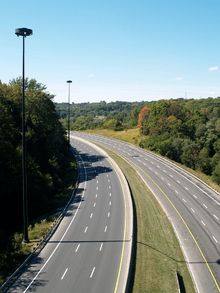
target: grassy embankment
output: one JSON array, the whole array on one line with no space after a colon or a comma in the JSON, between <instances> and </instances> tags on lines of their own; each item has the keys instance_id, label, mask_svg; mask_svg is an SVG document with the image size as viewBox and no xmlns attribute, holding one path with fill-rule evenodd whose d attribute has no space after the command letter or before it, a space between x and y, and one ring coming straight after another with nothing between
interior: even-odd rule
<instances>
[{"instance_id":1,"label":"grassy embankment","mask_svg":"<svg viewBox=\"0 0 220 293\"><path fill-rule=\"evenodd\" d=\"M110 137L131 143L138 146L141 139L144 138L146 139L146 136L140 134L140 132L138 128L134 129L129 129L125 131L118 131L116 132L112 130L101 129L84 131L90 133L97 134L105 136ZM174 163L197 177L202 180L217 191L220 192L220 186L212 181L209 176L205 175L204 173L200 172L197 169L196 171L181 164L171 160L169 158L165 158L168 160Z\"/></svg>"},{"instance_id":2,"label":"grassy embankment","mask_svg":"<svg viewBox=\"0 0 220 293\"><path fill-rule=\"evenodd\" d=\"M0 252L0 287L8 278L19 266L24 260L37 246L49 231L53 222L57 219L58 215L56 215L48 215L43 218L37 222L33 222L29 225L28 229L29 239L29 243L23 243L23 234L21 229L16 232L11 236L7 251ZM74 189L77 177L76 164L74 158L71 164L71 171L66 179L66 188L62 192L56 196L56 207L59 208L64 207L67 203Z\"/></svg>"},{"instance_id":3,"label":"grassy embankment","mask_svg":"<svg viewBox=\"0 0 220 293\"><path fill-rule=\"evenodd\" d=\"M164 292L162 293L178 292L178 289L176 277L176 270L182 278L183 282L182 292L195 292L193 283L189 272L177 238L169 221L161 207L155 198L138 175L133 168L120 157L105 148L105 150L116 162L124 173L129 183L132 194L134 207L134 215L136 220L134 225L135 231L134 239L135 243L135 247L134 252L135 256L132 271L132 279L130 288L130 292L136 293L153 292Z\"/></svg>"}]
</instances>

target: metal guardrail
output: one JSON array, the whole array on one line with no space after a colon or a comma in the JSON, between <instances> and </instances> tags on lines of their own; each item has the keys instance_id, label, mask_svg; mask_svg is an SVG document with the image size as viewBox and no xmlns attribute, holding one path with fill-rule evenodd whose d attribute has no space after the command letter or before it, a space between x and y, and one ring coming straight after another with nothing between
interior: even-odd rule
<instances>
[{"instance_id":1,"label":"metal guardrail","mask_svg":"<svg viewBox=\"0 0 220 293\"><path fill-rule=\"evenodd\" d=\"M78 186L79 180L79 172L78 175L76 183L70 199L64 208L62 212L55 222L53 224L50 230L34 250L25 260L15 271L6 281L0 288L0 291L4 289L9 283L18 273L27 263L29 260L44 243L50 236L52 233L57 227L64 215L75 194L76 190ZM78 168L78 161L77 163L77 170ZM73 154L73 150L71 150L72 152Z\"/></svg>"}]
</instances>

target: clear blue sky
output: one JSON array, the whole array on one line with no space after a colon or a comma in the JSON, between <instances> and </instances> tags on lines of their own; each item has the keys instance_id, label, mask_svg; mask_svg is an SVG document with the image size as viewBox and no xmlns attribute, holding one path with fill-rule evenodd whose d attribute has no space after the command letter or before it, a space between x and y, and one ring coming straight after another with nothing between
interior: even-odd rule
<instances>
[{"instance_id":1,"label":"clear blue sky","mask_svg":"<svg viewBox=\"0 0 220 293\"><path fill-rule=\"evenodd\" d=\"M55 102L67 102L68 92L66 80L72 79L71 90L71 102L97 102L101 100L109 101L148 101L184 97L195 99L220 96L220 27L219 22L220 0L187 0L183 1L159 0L71 0L23 1L8 0L1 3L0 16L1 37L0 42L0 78L3 83L8 83L10 79L18 77L22 74L22 38L15 35L15 28L26 27L33 30L33 36L26 37L26 77L33 78L46 85L49 92L56 95Z\"/></svg>"}]
</instances>

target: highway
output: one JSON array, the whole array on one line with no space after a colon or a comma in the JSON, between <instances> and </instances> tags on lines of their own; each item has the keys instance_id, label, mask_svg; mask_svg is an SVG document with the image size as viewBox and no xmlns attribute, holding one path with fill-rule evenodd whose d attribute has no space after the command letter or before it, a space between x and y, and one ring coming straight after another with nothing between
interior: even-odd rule
<instances>
[{"instance_id":1,"label":"highway","mask_svg":"<svg viewBox=\"0 0 220 293\"><path fill-rule=\"evenodd\" d=\"M156 197L165 211L174 228L177 235L183 251L197 291L202 293L213 292L211 293L220 292L220 199L219 195L207 186L174 164L150 152L130 144L114 139L92 134L76 132L72 132L72 134L89 140L109 149L122 157L137 171Z\"/></svg>"},{"instance_id":2,"label":"highway","mask_svg":"<svg viewBox=\"0 0 220 293\"><path fill-rule=\"evenodd\" d=\"M80 176L79 185L74 200L70 205L62 221L57 229L41 251L33 258L31 262L25 270L14 282L6 292L51 292L55 293L66 292L101 293L103 292L110 293L124 292L126 287L129 269L132 241L132 205L128 186L123 175L111 158L97 148L90 144L86 144L82 141L71 137L71 143L78 162Z\"/></svg>"}]
</instances>

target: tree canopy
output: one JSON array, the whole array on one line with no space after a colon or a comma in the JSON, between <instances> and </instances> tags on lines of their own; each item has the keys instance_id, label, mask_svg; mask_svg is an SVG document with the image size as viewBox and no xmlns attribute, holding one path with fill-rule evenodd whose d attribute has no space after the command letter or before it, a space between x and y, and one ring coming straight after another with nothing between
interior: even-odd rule
<instances>
[{"instance_id":1,"label":"tree canopy","mask_svg":"<svg viewBox=\"0 0 220 293\"><path fill-rule=\"evenodd\" d=\"M33 79L30 80L26 79L25 105L26 111L25 121L26 135L26 155L27 177L28 208L30 220L36 218L54 208L58 200L57 194L65 187L65 177L69 169L70 160L69 158L68 143L64 130L57 114L53 100L53 96L46 92L46 87ZM8 84L0 84L0 168L1 172L0 181L1 190L0 197L2 207L13 215L17 225L21 224L23 211L22 204L22 135L21 131L22 115L21 111L22 105L21 78L11 80ZM0 231L10 231L13 229L14 221L3 221L3 212L0 223Z\"/></svg>"},{"instance_id":2,"label":"tree canopy","mask_svg":"<svg viewBox=\"0 0 220 293\"><path fill-rule=\"evenodd\" d=\"M138 125L142 134L146 135L146 139L144 139L140 142L140 146L155 151L164 156L166 156L191 168L196 169L210 176L216 183L220 184L220 125L220 98L210 99L192 100L167 100L169 101L161 100L153 104L148 104L140 111Z\"/></svg>"}]
</instances>

